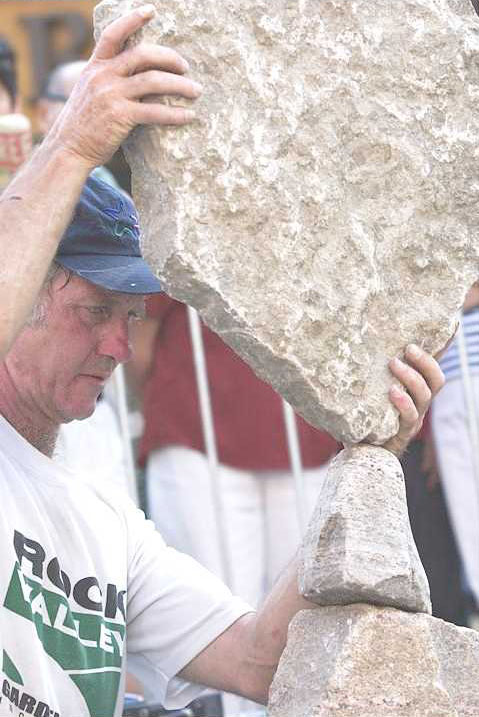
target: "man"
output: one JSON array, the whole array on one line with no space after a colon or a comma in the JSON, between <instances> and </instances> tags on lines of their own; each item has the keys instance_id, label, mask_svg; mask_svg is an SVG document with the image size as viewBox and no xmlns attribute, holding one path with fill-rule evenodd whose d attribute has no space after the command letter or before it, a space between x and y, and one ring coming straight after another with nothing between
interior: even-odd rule
<instances>
[{"instance_id":1,"label":"man","mask_svg":"<svg viewBox=\"0 0 479 717\"><path fill-rule=\"evenodd\" d=\"M153 8L146 6L111 24L103 33L88 67L44 144L7 189L0 203L0 225L5 259L0 282L0 352L4 359L0 371L1 451L0 487L2 500L0 583L2 591L0 635L4 677L1 699L14 711L54 716L95 717L120 714L126 631L130 668L154 688L167 708L186 704L196 693L195 683L237 693L263 703L285 644L288 622L299 609L314 607L298 594L296 562L287 568L258 614L230 595L224 586L191 559L165 547L161 538L129 502L97 487L73 480L50 459L61 422L90 415L102 386L117 364L130 358L129 325L142 311L143 295L160 288L139 255L135 217L125 199L104 194L115 191L90 179L82 194L73 222L68 224L92 167L104 163L136 124L184 124L192 118L185 108L139 101L150 94L197 97L201 89L182 75L187 67L177 54L165 48L141 47L122 49L129 35L153 17ZM400 431L385 447L398 453L418 428L431 397L442 386L442 376L435 360L412 346L405 352L410 365L395 359L390 368L406 389L391 389L391 399L400 413ZM34 316L31 308L41 288ZM60 268L50 265L55 254Z\"/></svg>"},{"instance_id":2,"label":"man","mask_svg":"<svg viewBox=\"0 0 479 717\"><path fill-rule=\"evenodd\" d=\"M80 422L74 421L62 426L56 445L55 458L74 470L87 471L102 481L110 480L127 492L130 479L129 470L130 463L126 445L120 430L120 425L117 413L117 399L113 380L106 385L93 415L86 420ZM50 72L36 107L36 116L37 128L42 139L55 123L87 64L83 59L58 65ZM119 189L115 176L104 166L94 168L92 175ZM84 448L86 441L91 449L87 453Z\"/></svg>"}]
</instances>

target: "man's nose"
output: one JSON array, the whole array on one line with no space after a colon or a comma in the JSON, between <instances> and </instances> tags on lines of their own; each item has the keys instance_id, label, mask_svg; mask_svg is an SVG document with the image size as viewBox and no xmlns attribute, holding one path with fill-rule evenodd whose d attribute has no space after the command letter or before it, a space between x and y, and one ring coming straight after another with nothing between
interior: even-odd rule
<instances>
[{"instance_id":1,"label":"man's nose","mask_svg":"<svg viewBox=\"0 0 479 717\"><path fill-rule=\"evenodd\" d=\"M124 363L130 360L132 355L132 351L130 339L130 328L128 320L115 319L111 321L104 328L98 347L98 352L102 355L106 355L110 357L117 363Z\"/></svg>"}]
</instances>

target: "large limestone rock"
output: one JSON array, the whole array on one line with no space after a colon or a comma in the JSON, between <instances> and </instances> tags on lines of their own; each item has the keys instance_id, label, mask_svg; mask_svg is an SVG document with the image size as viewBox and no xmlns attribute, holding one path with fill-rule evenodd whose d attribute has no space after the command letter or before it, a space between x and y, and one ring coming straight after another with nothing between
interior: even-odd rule
<instances>
[{"instance_id":1,"label":"large limestone rock","mask_svg":"<svg viewBox=\"0 0 479 717\"><path fill-rule=\"evenodd\" d=\"M356 605L347 607L329 607L303 611L296 616L290 626L287 646L284 652L270 692L269 717L477 717L479 713L479 634L471 630L460 628L423 614L416 615L387 608Z\"/></svg>"},{"instance_id":2,"label":"large limestone rock","mask_svg":"<svg viewBox=\"0 0 479 717\"><path fill-rule=\"evenodd\" d=\"M453 332L455 314L479 269L479 112L479 23L470 0L223 0L154 0L159 14L143 33L148 40L173 46L190 61L192 76L204 84L204 96L197 104L198 121L188 129L139 129L125 148L133 171L134 196L140 210L146 253L170 293L198 308L204 320L311 423L324 427L343 442L382 442L397 431L397 415L386 397L391 380L386 361L413 340L434 353ZM96 11L97 29L144 0L104 0Z\"/></svg>"},{"instance_id":3,"label":"large limestone rock","mask_svg":"<svg viewBox=\"0 0 479 717\"><path fill-rule=\"evenodd\" d=\"M340 453L330 467L302 545L299 575L300 592L309 599L322 605L338 605L359 602L396 607L404 610L431 613L431 606L428 582L417 552L409 522L403 473L399 461L387 450L374 446L357 446Z\"/></svg>"}]
</instances>

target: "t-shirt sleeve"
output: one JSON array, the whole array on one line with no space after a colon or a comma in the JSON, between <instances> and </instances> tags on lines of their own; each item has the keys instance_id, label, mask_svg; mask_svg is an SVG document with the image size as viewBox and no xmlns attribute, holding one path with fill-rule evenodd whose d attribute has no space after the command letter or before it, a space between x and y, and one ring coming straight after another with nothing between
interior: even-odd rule
<instances>
[{"instance_id":1,"label":"t-shirt sleeve","mask_svg":"<svg viewBox=\"0 0 479 717\"><path fill-rule=\"evenodd\" d=\"M190 557L167 546L151 521L147 521L140 510L131 510L128 520L129 542L129 570L127 604L127 633L128 669L140 679L146 688L146 698L150 701L158 701L168 709L181 708L199 695L204 688L186 682L176 676L192 659L239 618L252 610L250 606L232 594L222 582Z\"/></svg>"}]
</instances>

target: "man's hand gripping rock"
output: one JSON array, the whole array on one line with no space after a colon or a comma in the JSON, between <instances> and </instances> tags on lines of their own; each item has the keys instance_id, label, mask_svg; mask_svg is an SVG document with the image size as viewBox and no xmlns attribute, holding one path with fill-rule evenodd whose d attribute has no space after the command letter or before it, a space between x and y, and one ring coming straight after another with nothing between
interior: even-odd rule
<instances>
[{"instance_id":1,"label":"man's hand gripping rock","mask_svg":"<svg viewBox=\"0 0 479 717\"><path fill-rule=\"evenodd\" d=\"M436 360L429 354L415 345L411 345L406 348L404 360L395 358L390 361L389 367L393 375L401 384L402 388L396 385L392 386L389 393L390 400L400 413L399 431L395 436L385 443L384 447L399 457L413 437L417 434L421 427L426 413L433 398L443 386L445 381L444 376Z\"/></svg>"},{"instance_id":2,"label":"man's hand gripping rock","mask_svg":"<svg viewBox=\"0 0 479 717\"><path fill-rule=\"evenodd\" d=\"M138 125L148 124L180 126L192 121L195 113L191 109L158 102L152 98L160 96L178 96L193 100L201 94L201 85L184 76L188 69L188 64L177 52L169 48L143 43L124 49L128 38L154 17L155 9L153 5L145 5L111 23L102 33L95 49L67 104L58 119L52 131L55 142L92 167L106 163L132 129Z\"/></svg>"}]
</instances>

